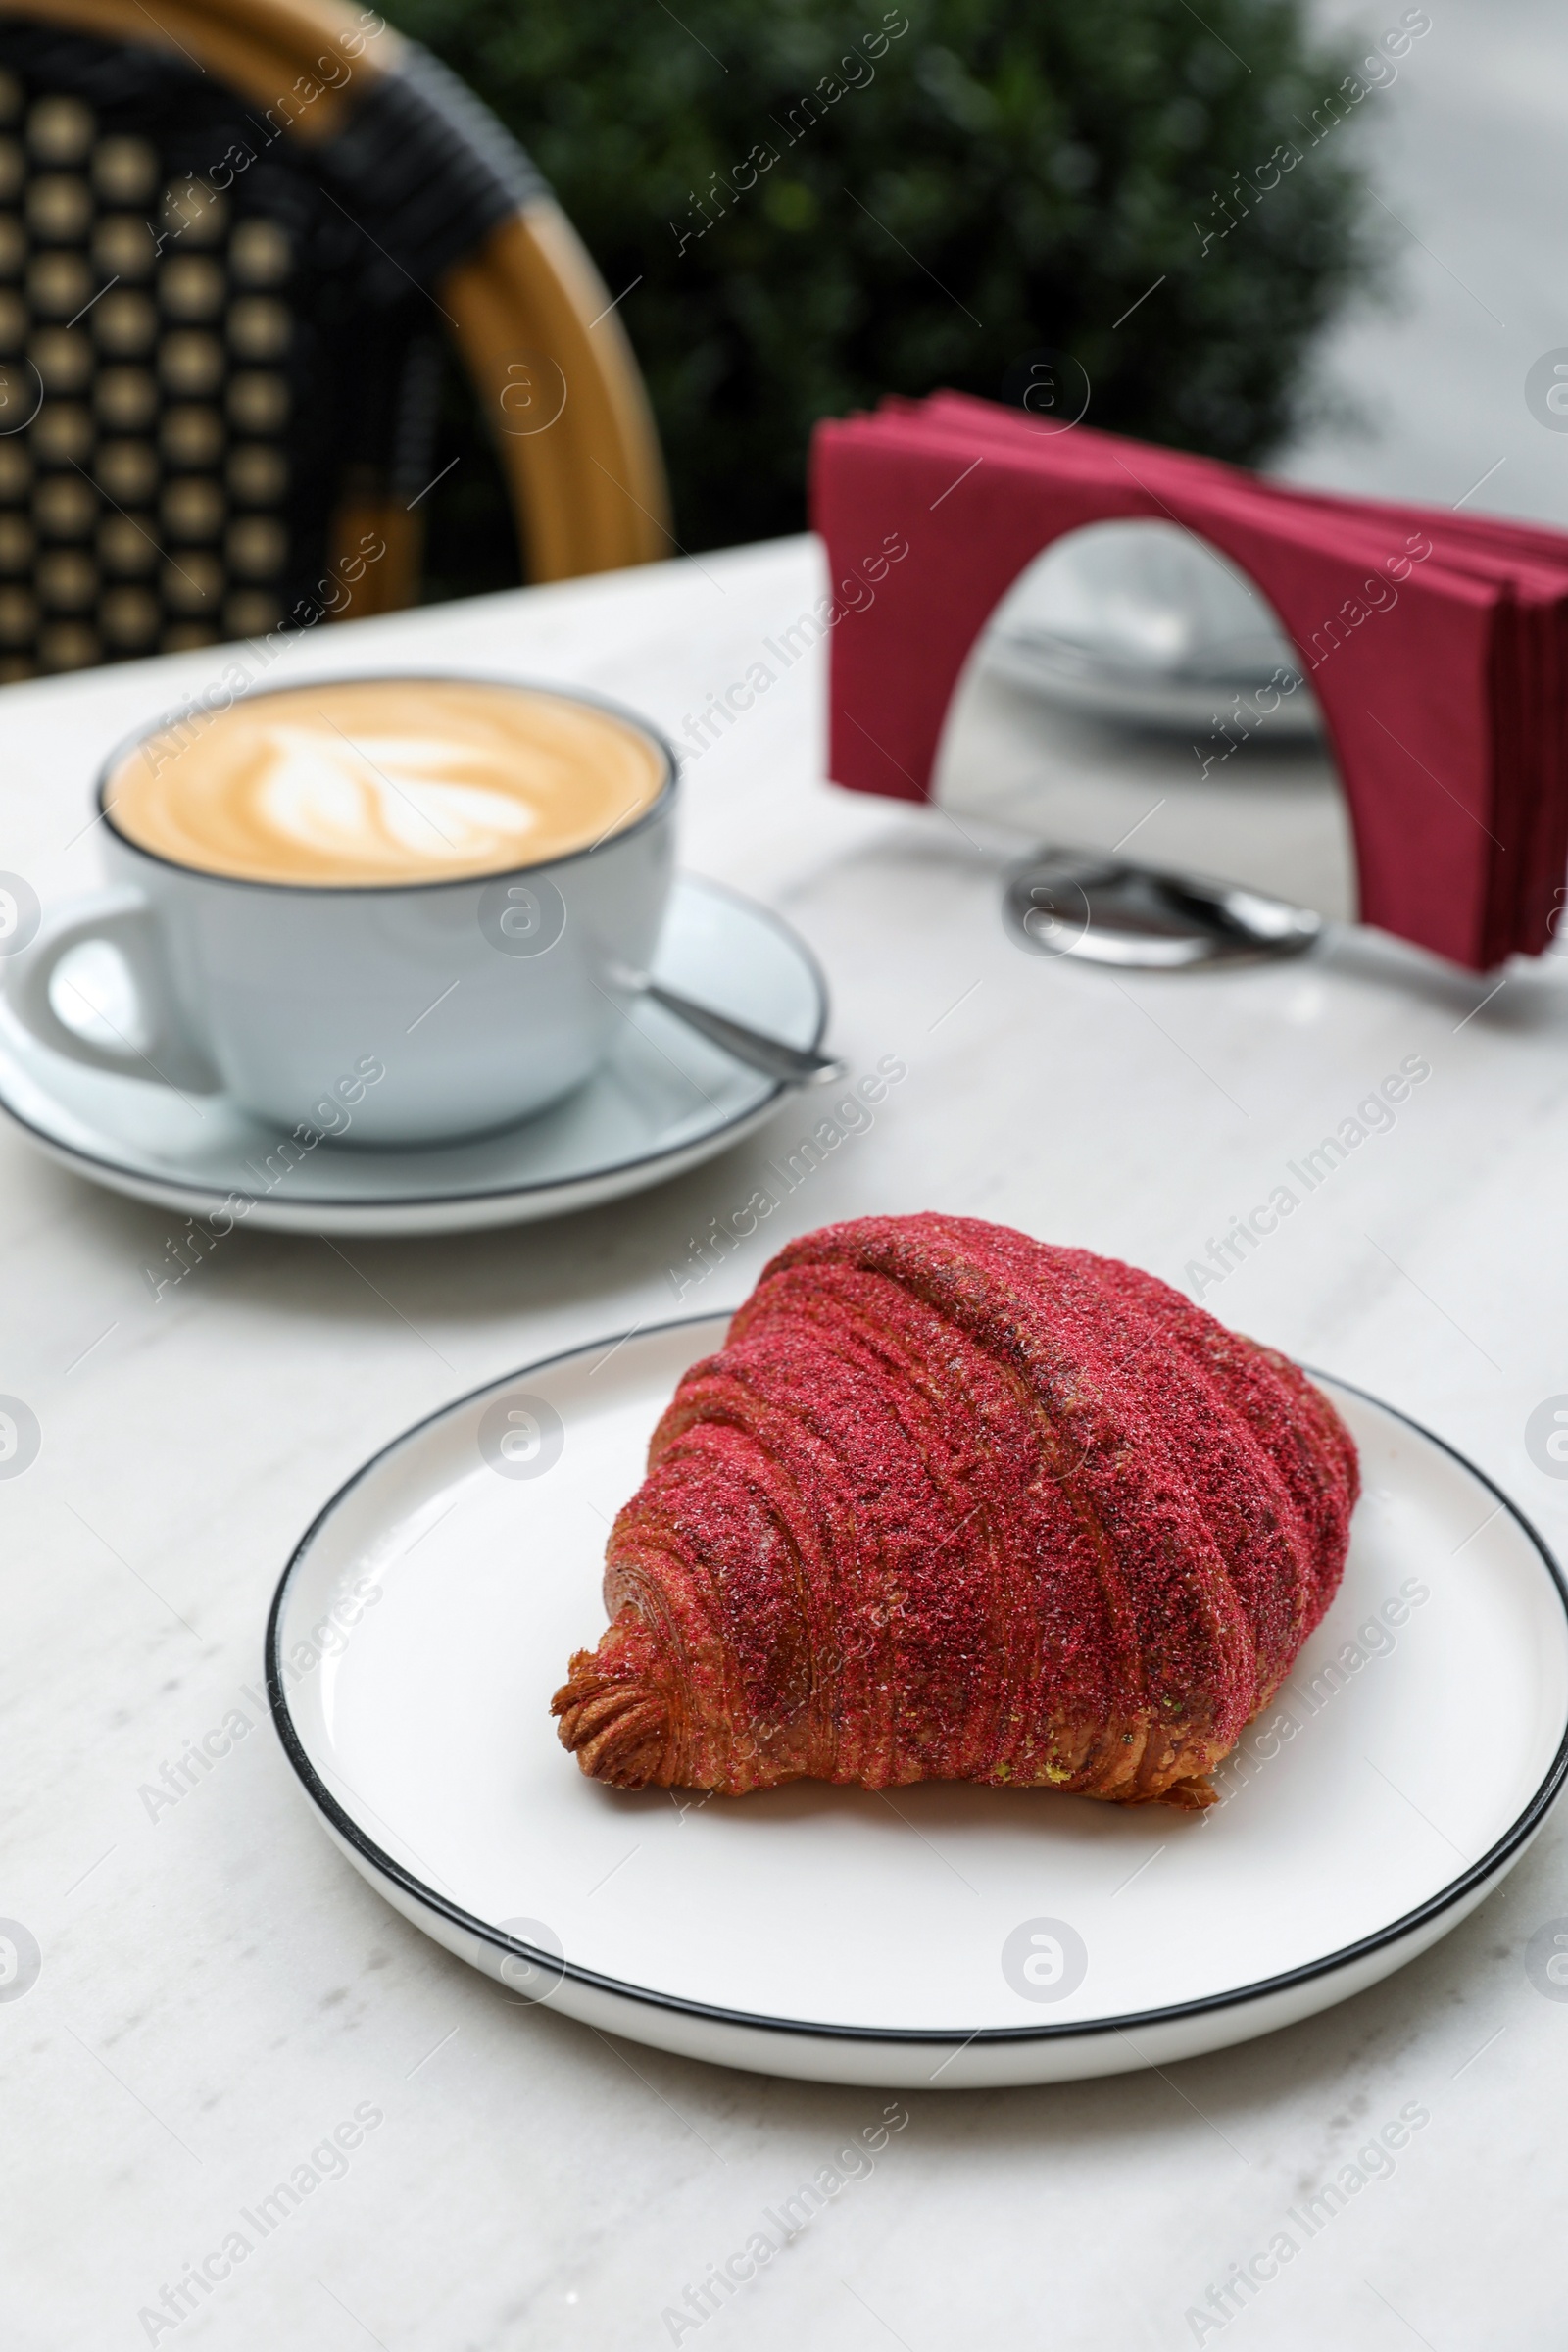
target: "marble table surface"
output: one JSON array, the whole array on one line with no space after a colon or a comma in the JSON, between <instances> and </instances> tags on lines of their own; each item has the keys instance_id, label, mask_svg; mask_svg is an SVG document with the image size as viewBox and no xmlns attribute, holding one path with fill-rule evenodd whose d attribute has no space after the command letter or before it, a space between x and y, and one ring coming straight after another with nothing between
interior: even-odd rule
<instances>
[{"instance_id":1,"label":"marble table surface","mask_svg":"<svg viewBox=\"0 0 1568 2352\"><path fill-rule=\"evenodd\" d=\"M1356 1999L1277 2035L1169 2069L1056 2088L905 2096L747 2077L622 2044L509 1997L397 1918L328 1844L284 1761L260 1700L263 1620L283 1560L320 1502L370 1450L447 1398L549 1351L670 1312L693 1241L803 1121L799 1103L725 1158L638 1199L551 1225L447 1240L332 1244L239 1230L188 1284L153 1295L171 1220L64 1174L8 1128L0 1136L0 1388L37 1414L42 1451L0 1488L0 1917L21 1924L41 1959L0 1988L0 2241L7 2341L31 2352L172 2343L271 2352L632 2352L664 2344L927 2352L990 2341L1155 2352L1193 2343L1525 2352L1561 2341L1558 2265L1542 2242L1568 2185L1568 2008L1525 1965L1531 1935L1568 1909L1568 1851L1556 1818L1497 1893L1421 1960ZM1407 1054L1426 1056L1432 1080L1205 1302L1239 1326L1389 1397L1473 1455L1563 1548L1568 1494L1526 1450L1531 1410L1567 1385L1568 961L1475 979L1348 926L1306 961L1207 977L1133 978L1022 954L1002 931L997 881L1009 840L974 809L911 809L842 794L823 783L821 652L785 666L687 771L683 860L778 907L808 939L832 979L835 1041L858 1072L894 1054L909 1075L708 1289L738 1298L781 1233L865 1211L949 1207L1132 1258L1189 1289L1209 1240ZM423 663L582 681L642 707L676 735L821 593L816 550L805 539L303 637L271 676ZM212 652L8 690L0 704L0 859L52 905L97 878L89 788L95 762L122 732L216 675L229 656ZM1245 2292L1224 2282L1277 2239L1286 2212L1412 2108L1428 2118L1316 2235ZM790 2244L731 2298L683 2298L805 2181L834 2185ZM172 1804L149 1801L168 1762L226 1724L227 1753ZM257 2204L292 2179L300 2200L257 2229Z\"/></svg>"}]
</instances>

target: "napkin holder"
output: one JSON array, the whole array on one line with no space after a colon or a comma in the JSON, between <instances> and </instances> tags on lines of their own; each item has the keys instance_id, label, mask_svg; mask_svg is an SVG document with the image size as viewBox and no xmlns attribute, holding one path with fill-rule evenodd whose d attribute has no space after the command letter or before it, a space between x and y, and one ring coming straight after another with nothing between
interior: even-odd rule
<instances>
[{"instance_id":1,"label":"napkin holder","mask_svg":"<svg viewBox=\"0 0 1568 2352\"><path fill-rule=\"evenodd\" d=\"M1563 795L1559 789L1523 897L1519 858L1507 859L1502 831L1533 812L1507 808L1494 722L1494 695L1519 650L1507 633L1511 600L1436 563L1433 534L1402 511L1313 500L1209 463L1089 432L1049 436L988 404L943 398L820 426L813 446L812 515L831 562L829 774L846 788L916 802L928 800L948 708L975 643L1016 578L1062 534L1107 519L1168 517L1225 556L1257 587L1299 654L1339 765L1353 838L1360 918L1472 969L1486 970L1518 947L1544 948L1562 866Z\"/></svg>"}]
</instances>

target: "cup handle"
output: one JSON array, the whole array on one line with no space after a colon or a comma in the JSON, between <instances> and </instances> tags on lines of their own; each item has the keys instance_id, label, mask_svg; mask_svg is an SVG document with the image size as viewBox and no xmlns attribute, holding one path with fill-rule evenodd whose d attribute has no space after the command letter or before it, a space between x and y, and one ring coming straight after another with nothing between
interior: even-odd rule
<instances>
[{"instance_id":1,"label":"cup handle","mask_svg":"<svg viewBox=\"0 0 1568 2352\"><path fill-rule=\"evenodd\" d=\"M12 963L5 992L10 1008L35 1039L53 1052L91 1068L170 1086L178 1092L208 1095L221 1091L222 1082L200 1048L189 1039L179 1019L156 913L134 890L117 889L77 902L53 922ZM150 1040L140 1049L126 1039L122 1047L103 1046L59 1017L51 997L52 982L60 962L71 951L93 940L108 943L122 955L130 972Z\"/></svg>"}]
</instances>

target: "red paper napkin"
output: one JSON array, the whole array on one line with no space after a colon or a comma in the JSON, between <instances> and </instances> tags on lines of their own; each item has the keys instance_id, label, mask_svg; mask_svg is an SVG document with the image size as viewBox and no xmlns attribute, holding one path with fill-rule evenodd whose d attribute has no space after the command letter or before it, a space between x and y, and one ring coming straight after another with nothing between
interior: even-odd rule
<instances>
[{"instance_id":1,"label":"red paper napkin","mask_svg":"<svg viewBox=\"0 0 1568 2352\"><path fill-rule=\"evenodd\" d=\"M1561 712L1568 672L1568 540L1527 525L1293 489L1206 460L1090 430L1053 431L1019 413L950 393L819 427L812 455L813 519L827 546L833 573L830 772L842 785L910 799L927 798L944 717L972 645L1015 577L1061 532L1116 516L1174 519L1226 556L1261 589L1296 647L1323 711L1348 804L1357 856L1361 917L1478 970L1545 945L1568 860L1568 731Z\"/></svg>"}]
</instances>

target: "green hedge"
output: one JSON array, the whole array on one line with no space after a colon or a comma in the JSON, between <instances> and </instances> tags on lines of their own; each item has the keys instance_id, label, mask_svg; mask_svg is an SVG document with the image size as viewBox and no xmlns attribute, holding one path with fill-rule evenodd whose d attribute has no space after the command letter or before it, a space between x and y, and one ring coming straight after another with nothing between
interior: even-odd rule
<instances>
[{"instance_id":1,"label":"green hedge","mask_svg":"<svg viewBox=\"0 0 1568 2352\"><path fill-rule=\"evenodd\" d=\"M1032 351L1056 346L1081 362L1093 385L1089 421L1240 461L1274 451L1298 423L1306 346L1373 263L1352 147L1380 96L1352 97L1348 54L1310 35L1293 0L1203 0L1201 15L1176 0L910 0L884 13L880 0L393 0L391 19L440 54L511 124L552 182L615 295L646 374L672 474L679 540L693 550L789 531L804 522L804 451L816 418L945 384L998 397Z\"/></svg>"}]
</instances>

